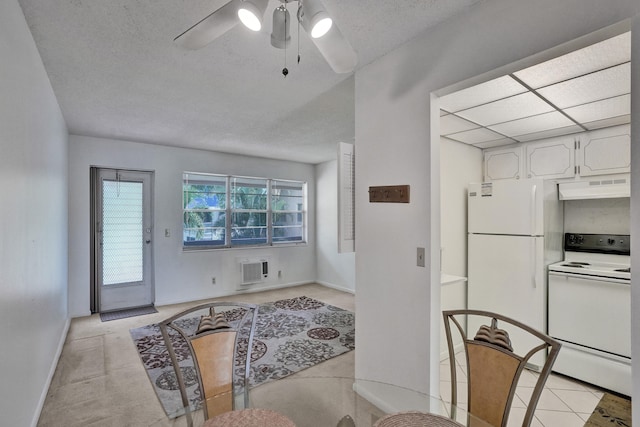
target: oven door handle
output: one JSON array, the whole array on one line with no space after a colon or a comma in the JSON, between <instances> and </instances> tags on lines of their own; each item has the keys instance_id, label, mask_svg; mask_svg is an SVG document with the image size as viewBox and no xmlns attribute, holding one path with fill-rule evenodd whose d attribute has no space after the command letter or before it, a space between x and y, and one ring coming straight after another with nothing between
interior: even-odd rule
<instances>
[{"instance_id":1,"label":"oven door handle","mask_svg":"<svg viewBox=\"0 0 640 427\"><path fill-rule=\"evenodd\" d=\"M630 280L626 279L596 276L582 274L563 272L549 271L549 276L567 277L571 277L586 280L594 280L607 282L630 286Z\"/></svg>"}]
</instances>

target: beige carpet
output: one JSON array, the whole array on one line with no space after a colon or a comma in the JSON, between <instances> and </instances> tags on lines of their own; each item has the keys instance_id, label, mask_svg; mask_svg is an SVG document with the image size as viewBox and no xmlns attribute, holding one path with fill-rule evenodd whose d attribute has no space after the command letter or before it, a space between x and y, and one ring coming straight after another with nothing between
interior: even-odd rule
<instances>
[{"instance_id":1,"label":"beige carpet","mask_svg":"<svg viewBox=\"0 0 640 427\"><path fill-rule=\"evenodd\" d=\"M601 400L585 425L585 427L609 427L614 426L627 427L631 427L631 401L608 393L605 393Z\"/></svg>"}]
</instances>

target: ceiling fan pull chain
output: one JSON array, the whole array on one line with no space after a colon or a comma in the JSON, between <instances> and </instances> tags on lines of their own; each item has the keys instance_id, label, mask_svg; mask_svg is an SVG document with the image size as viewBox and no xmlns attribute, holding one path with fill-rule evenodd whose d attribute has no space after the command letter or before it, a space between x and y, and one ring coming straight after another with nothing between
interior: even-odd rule
<instances>
[{"instance_id":1,"label":"ceiling fan pull chain","mask_svg":"<svg viewBox=\"0 0 640 427\"><path fill-rule=\"evenodd\" d=\"M297 37L297 62L299 65L301 59L300 52L300 17L300 11L302 6L302 2L299 2L297 16L298 14Z\"/></svg>"},{"instance_id":2,"label":"ceiling fan pull chain","mask_svg":"<svg viewBox=\"0 0 640 427\"><path fill-rule=\"evenodd\" d=\"M301 59L300 52L300 30L301 22L304 18L303 0L299 0L298 2L297 19L298 23L297 32L297 62L299 65Z\"/></svg>"},{"instance_id":3,"label":"ceiling fan pull chain","mask_svg":"<svg viewBox=\"0 0 640 427\"><path fill-rule=\"evenodd\" d=\"M287 37L287 12L286 14L287 1L285 1L284 4L285 12L284 17L285 24L284 26L285 30L285 34L284 55L284 67L282 71L282 72L285 79L288 74L288 70L286 66L286 62L287 56L286 58L287 49L287 45L286 41Z\"/></svg>"}]
</instances>

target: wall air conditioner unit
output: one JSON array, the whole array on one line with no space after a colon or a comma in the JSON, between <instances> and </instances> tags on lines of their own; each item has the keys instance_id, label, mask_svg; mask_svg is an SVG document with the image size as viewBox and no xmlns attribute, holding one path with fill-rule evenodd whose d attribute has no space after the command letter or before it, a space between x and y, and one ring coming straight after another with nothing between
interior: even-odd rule
<instances>
[{"instance_id":1,"label":"wall air conditioner unit","mask_svg":"<svg viewBox=\"0 0 640 427\"><path fill-rule=\"evenodd\" d=\"M241 285L247 285L264 282L268 277L269 264L267 260L260 260L258 261L247 261L241 262Z\"/></svg>"}]
</instances>

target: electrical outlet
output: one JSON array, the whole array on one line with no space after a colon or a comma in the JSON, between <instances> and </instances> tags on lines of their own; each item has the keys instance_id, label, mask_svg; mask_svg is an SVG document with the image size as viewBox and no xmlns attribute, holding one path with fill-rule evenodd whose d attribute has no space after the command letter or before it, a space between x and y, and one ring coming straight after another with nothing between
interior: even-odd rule
<instances>
[{"instance_id":1,"label":"electrical outlet","mask_svg":"<svg viewBox=\"0 0 640 427\"><path fill-rule=\"evenodd\" d=\"M214 285L216 284L216 277L212 277L211 280L211 284Z\"/></svg>"}]
</instances>

